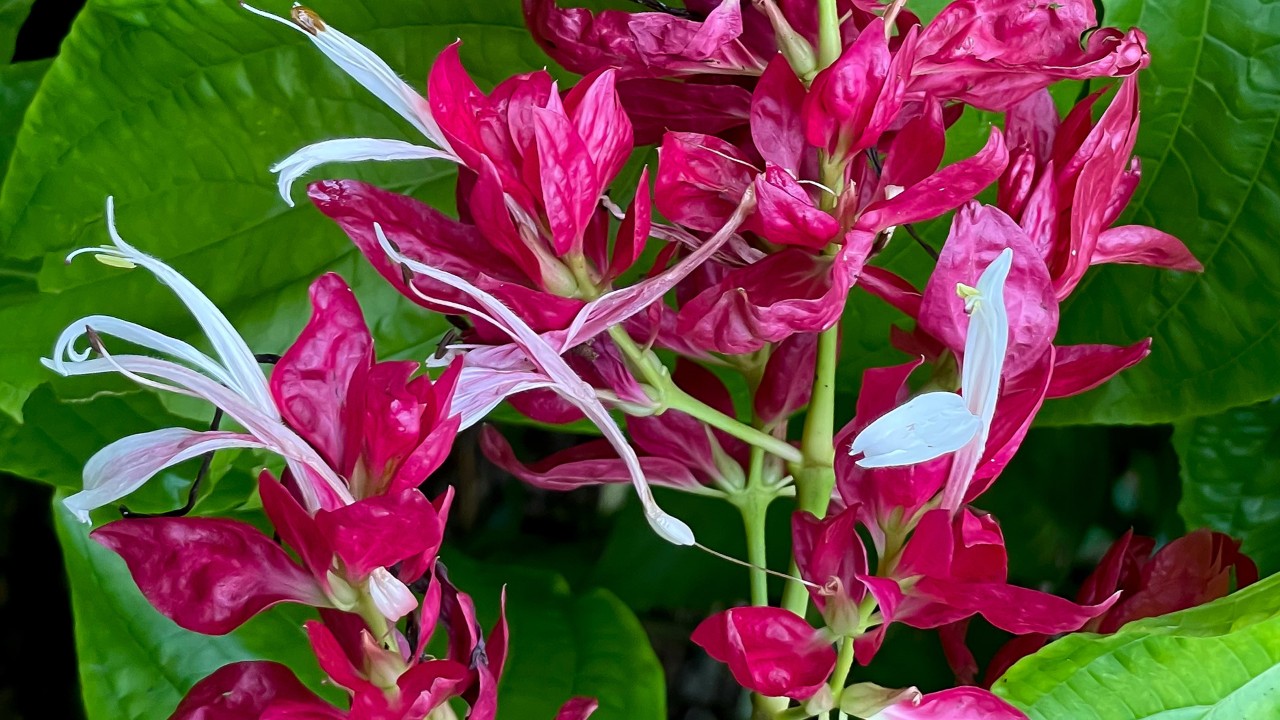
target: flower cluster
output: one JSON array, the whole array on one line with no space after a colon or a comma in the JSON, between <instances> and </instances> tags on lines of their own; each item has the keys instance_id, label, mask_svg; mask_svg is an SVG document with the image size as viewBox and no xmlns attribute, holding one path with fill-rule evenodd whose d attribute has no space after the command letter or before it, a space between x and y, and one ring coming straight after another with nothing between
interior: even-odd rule
<instances>
[{"instance_id":1,"label":"flower cluster","mask_svg":"<svg viewBox=\"0 0 1280 720\"><path fill-rule=\"evenodd\" d=\"M840 711L861 718L1021 718L1020 713L983 689L966 687L929 694L846 683L852 663L871 663L892 624L941 629L950 655L966 668L963 627L974 614L1021 638L994 664L1003 667L1058 632L1115 628L1120 621L1186 603L1160 601L1126 549L1117 550L1078 603L1008 583L1007 553L998 521L972 505L1010 462L1044 401L1090 390L1146 356L1150 340L1125 347L1055 345L1060 305L1094 263L1136 263L1192 272L1200 267L1178 239L1144 225L1113 226L1137 186L1137 72L1149 62L1140 30L1097 29L1092 1L955 0L926 25L899 0L689 0L684 9L631 13L562 7L556 0L523 0L528 24L544 50L582 80L563 90L546 70L514 76L483 92L465 71L456 42L439 53L420 94L375 54L300 5L288 19L245 8L295 30L420 132L423 144L372 138L321 139L274 166L285 203L305 173L331 161L430 161L457 165L457 217L363 182L323 179L307 188L311 203L340 226L376 270L410 301L457 318L464 332L428 364L376 361L372 338L349 287L333 274L312 284L312 320L268 374L224 316L185 278L119 239L108 205L112 245L89 250L110 265L146 268L173 289L198 320L215 354L120 319L92 315L70 325L47 364L64 375L119 372L146 386L206 399L241 427L240 431L168 428L127 438L104 449L85 468L85 489L66 500L78 517L123 498L165 467L224 448L263 448L286 461L279 478L264 470L258 492L276 538L243 521L198 517L122 518L93 531L94 539L121 554L148 600L185 629L225 634L271 604L293 601L321 609L306 631L324 672L350 695L349 710L325 704L281 665L254 661L227 666L193 688L174 718L445 718L450 698L463 698L473 719L492 718L508 637L504 619L484 637L470 598L451 583L437 558L452 494L429 500L418 488L443 463L456 435L505 401L531 419L552 424L588 419L602 437L537 461L523 461L496 428L483 428L480 447L494 462L533 487L562 491L602 483L632 483L654 532L676 545L697 545L692 527L660 509L650 485L724 499L742 510L751 549L753 606L726 610L703 621L692 638L758 696L761 716ZM887 338L907 360L863 373L853 422L835 432L834 386L840 322L850 292L869 292L913 322ZM779 606L770 606L764 574L763 515L773 499L795 496L792 541L796 569ZM949 156L946 131L970 107L1004 114L975 155ZM937 261L923 288L874 262L888 244L917 242ZM1210 596L1248 578L1247 562L1226 539L1214 539ZM1103 80L1103 87L1061 116L1047 86L1059 80ZM659 162L629 188L623 169L638 145L657 145ZM920 239L913 225L955 213L940 252ZM109 353L106 334L170 358ZM595 702L578 697L559 716L586 718ZM434 630L448 635L444 658L426 654ZM790 417L808 407L798 443Z\"/></svg>"}]
</instances>

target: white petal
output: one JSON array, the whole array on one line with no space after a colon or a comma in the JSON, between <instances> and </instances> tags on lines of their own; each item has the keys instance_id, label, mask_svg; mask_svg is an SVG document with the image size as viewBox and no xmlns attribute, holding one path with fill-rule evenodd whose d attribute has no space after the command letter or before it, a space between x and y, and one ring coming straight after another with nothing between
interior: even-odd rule
<instances>
[{"instance_id":1,"label":"white petal","mask_svg":"<svg viewBox=\"0 0 1280 720\"><path fill-rule=\"evenodd\" d=\"M123 498L144 485L146 481L165 468L216 450L232 448L263 448L265 444L250 435L221 431L196 431L183 428L165 428L122 438L106 446L93 455L86 464L83 473L84 490L64 499L64 504L83 522L90 523L89 512Z\"/></svg>"},{"instance_id":2,"label":"white petal","mask_svg":"<svg viewBox=\"0 0 1280 720\"><path fill-rule=\"evenodd\" d=\"M533 372L504 372L481 367L464 366L458 379L449 414L461 416L461 429L465 429L480 421L509 396L530 390L549 388L553 384L544 374Z\"/></svg>"},{"instance_id":3,"label":"white petal","mask_svg":"<svg viewBox=\"0 0 1280 720\"><path fill-rule=\"evenodd\" d=\"M554 348L508 307L496 298L463 278L408 258L397 251L376 222L374 228L380 244L389 257L410 270L464 293L481 308L481 313L463 307L464 312L481 317L507 333L537 370L545 376L551 389L578 408L598 427L626 464L634 487L651 524L661 537L676 544L687 545L693 543L693 535L687 526L667 514L658 507L634 450L596 395L595 390L578 376ZM423 296L433 303L455 305L439 299Z\"/></svg>"},{"instance_id":4,"label":"white petal","mask_svg":"<svg viewBox=\"0 0 1280 720\"><path fill-rule=\"evenodd\" d=\"M740 201L735 212L718 232L673 267L660 274L625 288L610 292L586 304L578 313L565 334L562 349L567 350L624 321L647 308L663 296L721 248L741 225L755 207L754 187L749 186Z\"/></svg>"},{"instance_id":5,"label":"white petal","mask_svg":"<svg viewBox=\"0 0 1280 720\"><path fill-rule=\"evenodd\" d=\"M373 570L369 578L368 589L372 600L375 606L387 619L393 623L414 610L417 606L417 599L404 583L389 573L385 568L380 567Z\"/></svg>"},{"instance_id":6,"label":"white petal","mask_svg":"<svg viewBox=\"0 0 1280 720\"><path fill-rule=\"evenodd\" d=\"M108 231L115 247L94 248L89 250L126 260L151 272L160 281L171 288L196 319L209 340L232 382L228 384L263 412L278 418L279 414L270 395L265 377L253 354L239 334L216 306L188 280L163 262L138 250L124 241L116 230L113 198L108 197L106 207ZM85 251L76 251L70 258Z\"/></svg>"},{"instance_id":7,"label":"white petal","mask_svg":"<svg viewBox=\"0 0 1280 720\"><path fill-rule=\"evenodd\" d=\"M146 327L111 316L94 315L85 317L70 323L57 340L53 357L47 364L55 371L64 374L63 369L67 361L77 362L89 359L92 354L92 349L78 350L74 347L75 341L89 329L101 336L110 335L137 345L148 348L183 361L225 385L235 387L235 380L217 362L186 342L163 334Z\"/></svg>"},{"instance_id":8,"label":"white petal","mask_svg":"<svg viewBox=\"0 0 1280 720\"><path fill-rule=\"evenodd\" d=\"M437 146L452 153L452 149L434 119L424 98L401 79L389 65L369 49L325 23L312 11L295 4L293 16L301 22L292 22L242 3L242 7L253 13L288 26L304 34L321 52L350 76L412 124Z\"/></svg>"},{"instance_id":9,"label":"white petal","mask_svg":"<svg viewBox=\"0 0 1280 720\"><path fill-rule=\"evenodd\" d=\"M961 388L969 411L980 420L979 428L971 442L957 454L943 492L942 508L955 511L963 504L965 495L983 455L996 408L1009 338L1009 324L1004 292L1013 257L1013 249L1005 248L980 276L973 302L961 371Z\"/></svg>"},{"instance_id":10,"label":"white petal","mask_svg":"<svg viewBox=\"0 0 1280 720\"><path fill-rule=\"evenodd\" d=\"M1011 267L1013 252L1007 247L983 272L978 281L977 294L967 333L961 383L962 391L966 398L971 412L983 419L984 425L989 426L993 416L1009 338L1009 323L1004 297L1004 285Z\"/></svg>"},{"instance_id":11,"label":"white petal","mask_svg":"<svg viewBox=\"0 0 1280 720\"><path fill-rule=\"evenodd\" d=\"M312 169L323 164L333 162L386 161L436 159L457 160L452 154L437 149L392 139L358 138L343 138L316 143L302 148L271 168L271 172L279 173L278 186L281 196L290 207L295 206L291 196L291 188L293 183Z\"/></svg>"},{"instance_id":12,"label":"white petal","mask_svg":"<svg viewBox=\"0 0 1280 720\"><path fill-rule=\"evenodd\" d=\"M962 448L979 430L981 421L968 410L962 397L954 393L944 392L932 392L919 395L869 424L855 438L850 449L850 455L864 454L855 464L869 468L912 465L930 460Z\"/></svg>"},{"instance_id":13,"label":"white petal","mask_svg":"<svg viewBox=\"0 0 1280 720\"><path fill-rule=\"evenodd\" d=\"M345 485L314 449L276 417L269 416L234 391L189 368L170 361L135 355L111 355L87 360L66 363L62 369L63 375L82 375L117 372L144 386L203 399L220 408L267 448L285 458L296 476L305 505L311 510L332 506L324 498L334 498L347 504L354 501ZM305 480L317 480L320 485Z\"/></svg>"}]
</instances>

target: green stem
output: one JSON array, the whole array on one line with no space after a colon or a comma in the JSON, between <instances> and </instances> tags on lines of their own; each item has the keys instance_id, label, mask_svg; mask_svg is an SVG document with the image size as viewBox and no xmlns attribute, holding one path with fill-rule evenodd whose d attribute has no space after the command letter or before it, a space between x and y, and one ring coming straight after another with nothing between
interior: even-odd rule
<instances>
[{"instance_id":1,"label":"green stem","mask_svg":"<svg viewBox=\"0 0 1280 720\"><path fill-rule=\"evenodd\" d=\"M825 516L835 482L834 463L834 436L835 374L838 357L838 325L819 334L815 380L801 440L802 461L792 466L797 492L797 504L800 509L821 517ZM808 594L803 584L791 580L784 589L783 607L804 616L808 601ZM797 573L793 562L791 574Z\"/></svg>"},{"instance_id":2,"label":"green stem","mask_svg":"<svg viewBox=\"0 0 1280 720\"><path fill-rule=\"evenodd\" d=\"M817 57L819 69L828 67L839 58L841 51L841 45L839 13L836 0L818 0L819 44Z\"/></svg>"},{"instance_id":3,"label":"green stem","mask_svg":"<svg viewBox=\"0 0 1280 720\"><path fill-rule=\"evenodd\" d=\"M677 387L668 377L664 395L664 399L668 408L686 413L707 424L777 456L788 462L800 462L803 458L802 452L784 441L741 422L703 403Z\"/></svg>"},{"instance_id":4,"label":"green stem","mask_svg":"<svg viewBox=\"0 0 1280 720\"><path fill-rule=\"evenodd\" d=\"M766 524L768 507L776 495L764 487L763 476L765 454L764 449L752 446L750 455L746 491L737 497L736 503L742 514L747 543L748 561L752 566L749 571L752 605L765 606L769 605L767 582L767 549Z\"/></svg>"},{"instance_id":5,"label":"green stem","mask_svg":"<svg viewBox=\"0 0 1280 720\"><path fill-rule=\"evenodd\" d=\"M851 637L846 637L841 640L835 669L830 680L829 685L834 697L839 698L839 694L845 686L855 658L855 639Z\"/></svg>"}]
</instances>

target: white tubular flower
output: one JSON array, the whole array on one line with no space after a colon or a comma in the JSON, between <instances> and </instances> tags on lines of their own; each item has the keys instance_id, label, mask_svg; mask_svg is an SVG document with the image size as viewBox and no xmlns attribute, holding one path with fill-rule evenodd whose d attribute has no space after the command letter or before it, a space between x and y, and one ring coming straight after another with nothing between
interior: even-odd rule
<instances>
[{"instance_id":1,"label":"white tubular flower","mask_svg":"<svg viewBox=\"0 0 1280 720\"><path fill-rule=\"evenodd\" d=\"M326 57L422 133L436 148L423 147L397 140L356 138L326 141L305 147L272 168L273 172L281 172L280 187L282 196L291 206L290 189L292 182L319 164L330 162L349 162L369 160L445 159L457 162L456 154L436 122L425 99L399 77L391 67L368 48L324 22L315 12L300 4L293 5L289 20L241 3L244 10L284 25L304 34Z\"/></svg>"},{"instance_id":2,"label":"white tubular flower","mask_svg":"<svg viewBox=\"0 0 1280 720\"><path fill-rule=\"evenodd\" d=\"M664 539L676 545L693 545L695 540L692 530L683 522L662 510L654 498L636 453L597 396L594 388L577 375L561 356L559 350L552 346L513 311L496 298L461 277L406 257L393 246L379 225L375 223L374 228L381 246L390 258L409 270L464 293L477 303L478 309L462 306L440 298L425 298L437 305L454 308L503 330L523 352L531 367L527 372L508 373L479 368L467 379L474 388L492 387L498 391L488 394L487 400L473 399L471 413L493 407L505 397L505 393L546 386L575 406L598 428L625 462L649 524ZM485 375L492 376L486 384Z\"/></svg>"},{"instance_id":3,"label":"white tubular flower","mask_svg":"<svg viewBox=\"0 0 1280 720\"><path fill-rule=\"evenodd\" d=\"M961 285L958 290L970 319L961 371L961 393L933 392L920 395L872 422L855 437L850 450L851 455L864 454L855 464L869 468L910 465L931 460L951 452L957 452L943 495L942 507L953 510L960 506L983 453L995 411L1008 343L1009 327L1004 291L1014 252L1006 247L981 274L976 289Z\"/></svg>"},{"instance_id":4,"label":"white tubular flower","mask_svg":"<svg viewBox=\"0 0 1280 720\"><path fill-rule=\"evenodd\" d=\"M249 447L271 450L285 458L297 479L305 503L313 510L333 502L351 502L345 485L321 457L284 423L268 389L267 380L252 352L224 315L196 287L169 266L127 244L116 231L113 200L108 198L106 212L112 245L76 250L67 259L90 252L107 265L126 268L143 267L172 289L196 319L214 349L216 358L205 354L188 343L116 317L93 315L74 321L59 335L52 358L41 359L43 364L63 376L117 372L142 385L208 400L245 428L246 433L168 428L127 437L103 448L85 465L83 490L64 501L78 518L88 523L90 511L125 497L166 467L220 448ZM173 360L139 355L112 355L101 341L106 334L167 356ZM90 349L78 350L73 345L82 334L88 338Z\"/></svg>"}]
</instances>

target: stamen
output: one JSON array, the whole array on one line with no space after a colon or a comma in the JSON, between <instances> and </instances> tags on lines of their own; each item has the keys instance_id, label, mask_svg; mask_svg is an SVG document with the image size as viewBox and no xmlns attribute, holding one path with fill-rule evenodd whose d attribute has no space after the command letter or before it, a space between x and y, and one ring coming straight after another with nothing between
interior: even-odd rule
<instances>
[{"instance_id":1,"label":"stamen","mask_svg":"<svg viewBox=\"0 0 1280 720\"><path fill-rule=\"evenodd\" d=\"M760 571L770 575L791 581L797 582L807 587L820 591L824 590L824 586L804 580L800 578L753 564L714 550L698 542L694 542L693 546L718 558L741 566Z\"/></svg>"},{"instance_id":2,"label":"stamen","mask_svg":"<svg viewBox=\"0 0 1280 720\"><path fill-rule=\"evenodd\" d=\"M834 197L838 195L834 190L818 181L805 179L797 179L797 184L808 185L819 188Z\"/></svg>"},{"instance_id":3,"label":"stamen","mask_svg":"<svg viewBox=\"0 0 1280 720\"><path fill-rule=\"evenodd\" d=\"M293 22L305 31L313 35L315 35L325 30L326 26L321 17L311 9L299 3L296 3L292 6L290 15Z\"/></svg>"},{"instance_id":4,"label":"stamen","mask_svg":"<svg viewBox=\"0 0 1280 720\"><path fill-rule=\"evenodd\" d=\"M133 269L137 267L135 263L119 256L102 253L96 253L93 257L97 261L106 266L124 269Z\"/></svg>"},{"instance_id":5,"label":"stamen","mask_svg":"<svg viewBox=\"0 0 1280 720\"><path fill-rule=\"evenodd\" d=\"M758 174L762 172L762 171L751 163L741 159L733 157L725 153L703 145L703 149L713 154L735 163L749 168L754 172Z\"/></svg>"}]
</instances>

